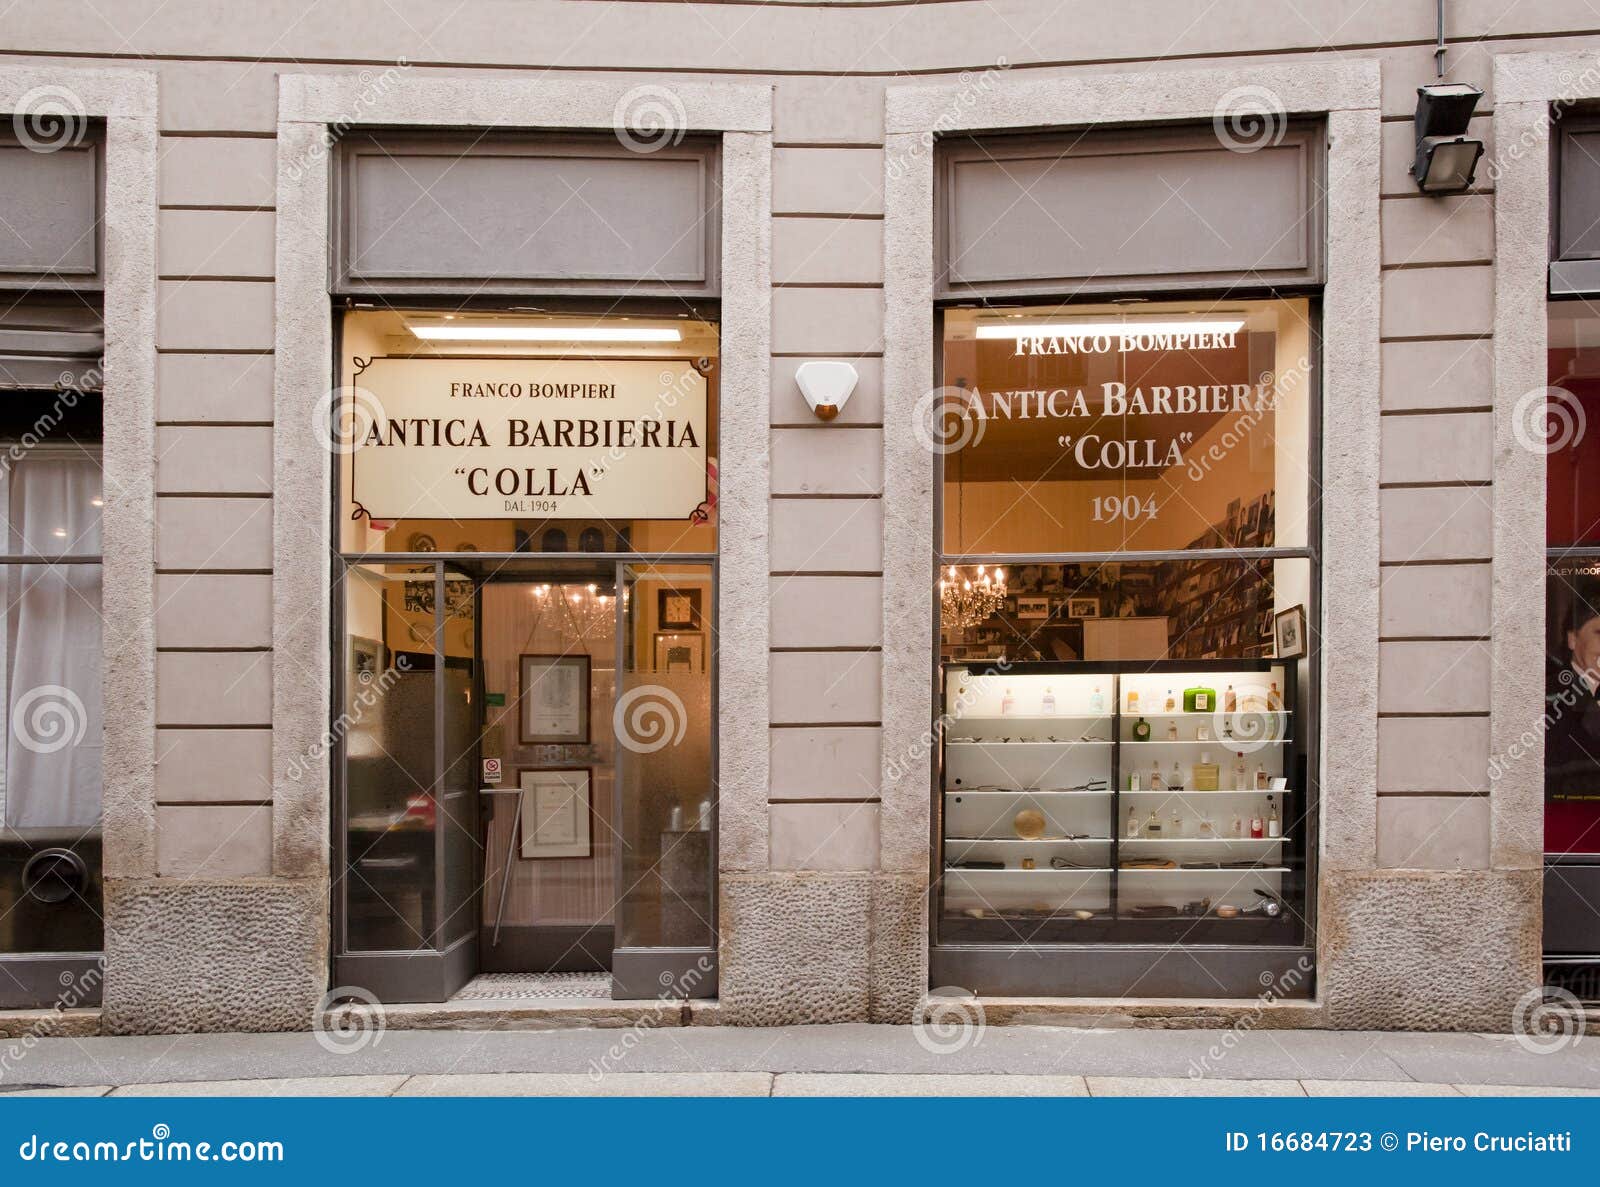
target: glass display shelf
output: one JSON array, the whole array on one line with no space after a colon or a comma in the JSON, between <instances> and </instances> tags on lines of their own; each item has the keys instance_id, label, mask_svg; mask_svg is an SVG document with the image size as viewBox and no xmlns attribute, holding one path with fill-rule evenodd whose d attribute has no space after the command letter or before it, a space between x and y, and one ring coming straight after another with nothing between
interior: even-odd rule
<instances>
[{"instance_id":1,"label":"glass display shelf","mask_svg":"<svg viewBox=\"0 0 1600 1187\"><path fill-rule=\"evenodd\" d=\"M944 663L939 757L939 936L942 941L1016 943L1021 921L1031 942L1292 943L1302 938L1307 857L1304 731L1292 731L1301 667L1292 659L1139 663ZM1153 814L1160 832L1146 832Z\"/></svg>"}]
</instances>

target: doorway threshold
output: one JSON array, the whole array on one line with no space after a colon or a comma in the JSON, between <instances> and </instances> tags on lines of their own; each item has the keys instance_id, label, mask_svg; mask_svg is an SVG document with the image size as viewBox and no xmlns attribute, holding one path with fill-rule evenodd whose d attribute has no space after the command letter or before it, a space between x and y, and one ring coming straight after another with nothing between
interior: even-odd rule
<instances>
[{"instance_id":1,"label":"doorway threshold","mask_svg":"<svg viewBox=\"0 0 1600 1187\"><path fill-rule=\"evenodd\" d=\"M472 1001L551 999L601 1002L610 1003L612 999L612 980L609 973L490 973L477 975L451 998L451 1002Z\"/></svg>"},{"instance_id":2,"label":"doorway threshold","mask_svg":"<svg viewBox=\"0 0 1600 1187\"><path fill-rule=\"evenodd\" d=\"M332 1007L324 1014L324 1026L353 1026L374 1029L373 1021L356 1021L354 1017L382 1012L375 1028L391 1030L547 1030L577 1028L643 1028L718 1025L719 1007L714 999L657 998L632 1000L612 1000L610 975L602 973L560 974L480 974L447 1001L436 1003L341 1004Z\"/></svg>"}]
</instances>

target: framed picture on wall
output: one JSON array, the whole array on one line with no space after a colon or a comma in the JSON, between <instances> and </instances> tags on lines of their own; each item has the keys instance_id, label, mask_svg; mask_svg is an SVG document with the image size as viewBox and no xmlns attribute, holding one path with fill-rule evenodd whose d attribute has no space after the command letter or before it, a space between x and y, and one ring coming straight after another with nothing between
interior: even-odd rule
<instances>
[{"instance_id":1,"label":"framed picture on wall","mask_svg":"<svg viewBox=\"0 0 1600 1187\"><path fill-rule=\"evenodd\" d=\"M654 672L666 674L686 674L699 673L705 671L705 635L694 632L657 632L654 636Z\"/></svg>"},{"instance_id":2,"label":"framed picture on wall","mask_svg":"<svg viewBox=\"0 0 1600 1187\"><path fill-rule=\"evenodd\" d=\"M589 703L590 697L590 657L586 655L555 655L523 654L520 658L519 715L519 741L525 745L575 743L584 745L590 741Z\"/></svg>"},{"instance_id":3,"label":"framed picture on wall","mask_svg":"<svg viewBox=\"0 0 1600 1187\"><path fill-rule=\"evenodd\" d=\"M520 855L523 860L586 858L591 856L592 822L591 767L522 769L518 773L519 799Z\"/></svg>"},{"instance_id":4,"label":"framed picture on wall","mask_svg":"<svg viewBox=\"0 0 1600 1187\"><path fill-rule=\"evenodd\" d=\"M658 592L658 627L664 631L680 630L697 631L702 630L701 590L691 589L663 589Z\"/></svg>"},{"instance_id":5,"label":"framed picture on wall","mask_svg":"<svg viewBox=\"0 0 1600 1187\"><path fill-rule=\"evenodd\" d=\"M353 681L359 685L366 685L377 679L383 668L383 645L379 641L365 637L352 635L350 639L350 670Z\"/></svg>"},{"instance_id":6,"label":"framed picture on wall","mask_svg":"<svg viewBox=\"0 0 1600 1187\"><path fill-rule=\"evenodd\" d=\"M1072 597L1067 600L1067 618L1100 618L1100 607L1098 597Z\"/></svg>"},{"instance_id":7,"label":"framed picture on wall","mask_svg":"<svg viewBox=\"0 0 1600 1187\"><path fill-rule=\"evenodd\" d=\"M1296 658L1305 655L1306 640L1305 636L1306 628L1305 607L1301 604L1277 613L1274 619L1277 658Z\"/></svg>"},{"instance_id":8,"label":"framed picture on wall","mask_svg":"<svg viewBox=\"0 0 1600 1187\"><path fill-rule=\"evenodd\" d=\"M1017 596L1017 618L1022 619L1048 619L1050 615L1050 602L1048 597L1042 596Z\"/></svg>"}]
</instances>

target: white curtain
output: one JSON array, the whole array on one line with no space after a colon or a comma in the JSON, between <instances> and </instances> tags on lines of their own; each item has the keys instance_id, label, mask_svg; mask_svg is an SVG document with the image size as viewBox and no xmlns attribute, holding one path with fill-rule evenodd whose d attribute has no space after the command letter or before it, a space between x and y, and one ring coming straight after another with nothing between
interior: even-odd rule
<instances>
[{"instance_id":1,"label":"white curtain","mask_svg":"<svg viewBox=\"0 0 1600 1187\"><path fill-rule=\"evenodd\" d=\"M10 565L7 572L5 822L12 829L81 829L96 825L101 815L102 706L101 701L101 567L97 564L69 565ZM29 555L98 555L101 550L100 527L101 470L98 458L37 450L15 464L10 479L8 552Z\"/></svg>"}]
</instances>

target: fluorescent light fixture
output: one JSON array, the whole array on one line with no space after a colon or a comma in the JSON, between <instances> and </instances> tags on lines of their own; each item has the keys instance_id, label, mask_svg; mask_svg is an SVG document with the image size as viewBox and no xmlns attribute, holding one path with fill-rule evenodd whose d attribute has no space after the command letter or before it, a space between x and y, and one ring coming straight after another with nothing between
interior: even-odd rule
<instances>
[{"instance_id":1,"label":"fluorescent light fixture","mask_svg":"<svg viewBox=\"0 0 1600 1187\"><path fill-rule=\"evenodd\" d=\"M1139 337L1155 334L1232 334L1244 327L1244 318L1196 321L1160 321L1041 323L1014 322L994 324L980 324L975 330L978 339L1011 339L1045 337L1076 339L1090 337Z\"/></svg>"},{"instance_id":2,"label":"fluorescent light fixture","mask_svg":"<svg viewBox=\"0 0 1600 1187\"><path fill-rule=\"evenodd\" d=\"M675 343L683 340L680 331L674 327L588 326L510 325L408 324L408 329L418 339L440 341L554 342L651 343Z\"/></svg>"}]
</instances>

